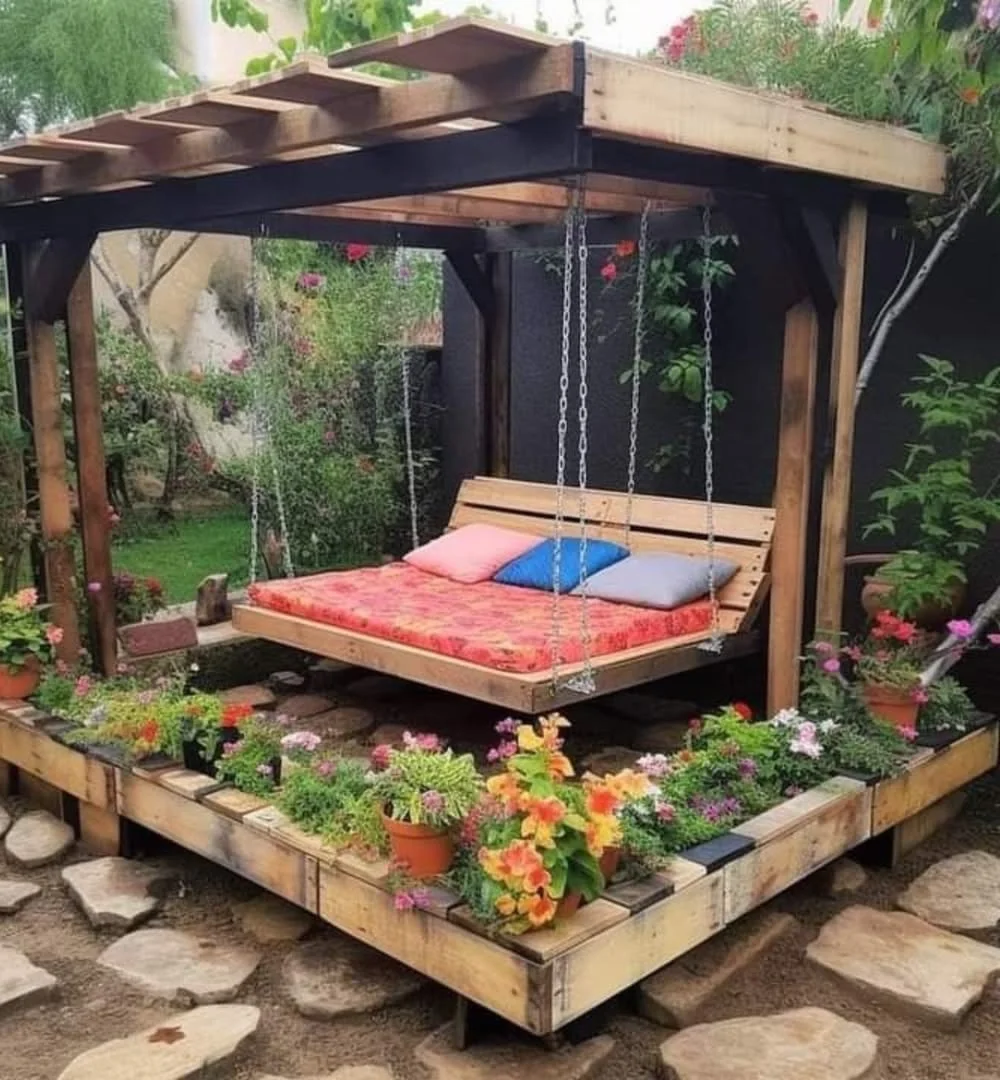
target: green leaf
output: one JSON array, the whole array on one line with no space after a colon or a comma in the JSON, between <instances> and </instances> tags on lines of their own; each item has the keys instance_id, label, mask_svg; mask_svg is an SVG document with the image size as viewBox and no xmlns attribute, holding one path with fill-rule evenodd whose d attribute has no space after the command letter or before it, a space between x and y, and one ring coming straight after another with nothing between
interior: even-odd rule
<instances>
[{"instance_id":1,"label":"green leaf","mask_svg":"<svg viewBox=\"0 0 1000 1080\"><path fill-rule=\"evenodd\" d=\"M297 39L293 36L287 36L278 40L277 45L288 62L292 61L296 54L298 45Z\"/></svg>"}]
</instances>

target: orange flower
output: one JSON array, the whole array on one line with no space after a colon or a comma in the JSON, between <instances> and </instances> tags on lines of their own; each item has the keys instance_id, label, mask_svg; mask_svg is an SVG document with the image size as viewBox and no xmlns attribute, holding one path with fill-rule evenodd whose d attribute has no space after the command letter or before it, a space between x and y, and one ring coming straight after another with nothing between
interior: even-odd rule
<instances>
[{"instance_id":1,"label":"orange flower","mask_svg":"<svg viewBox=\"0 0 1000 1080\"><path fill-rule=\"evenodd\" d=\"M593 857L599 859L606 848L614 846L620 840L621 834L620 825L615 818L608 816L595 816L587 824L585 835L588 850Z\"/></svg>"},{"instance_id":2,"label":"orange flower","mask_svg":"<svg viewBox=\"0 0 1000 1080\"><path fill-rule=\"evenodd\" d=\"M535 892L548 889L551 884L551 874L540 864L528 872L524 877L523 883L525 890Z\"/></svg>"},{"instance_id":3,"label":"orange flower","mask_svg":"<svg viewBox=\"0 0 1000 1080\"><path fill-rule=\"evenodd\" d=\"M615 255L619 258L628 258L634 255L637 249L637 245L634 240L628 239L619 242L615 248Z\"/></svg>"},{"instance_id":4,"label":"orange flower","mask_svg":"<svg viewBox=\"0 0 1000 1080\"><path fill-rule=\"evenodd\" d=\"M537 928L551 921L556 913L557 905L550 897L544 894L538 894L530 898L531 904L523 914L526 914L529 922L532 926Z\"/></svg>"},{"instance_id":5,"label":"orange flower","mask_svg":"<svg viewBox=\"0 0 1000 1080\"><path fill-rule=\"evenodd\" d=\"M607 786L624 801L639 799L650 793L654 787L648 776L631 769L625 769L616 774L605 778Z\"/></svg>"},{"instance_id":6,"label":"orange flower","mask_svg":"<svg viewBox=\"0 0 1000 1080\"><path fill-rule=\"evenodd\" d=\"M574 775L574 770L570 761L566 755L560 751L556 750L550 753L547 766L549 775L552 780L557 781L570 777Z\"/></svg>"},{"instance_id":7,"label":"orange flower","mask_svg":"<svg viewBox=\"0 0 1000 1080\"><path fill-rule=\"evenodd\" d=\"M562 801L552 795L544 798L530 798L525 805L526 815L521 824L522 837L533 837L535 845L542 848L551 848L555 846L554 835L556 826L562 821L566 814L566 806Z\"/></svg>"},{"instance_id":8,"label":"orange flower","mask_svg":"<svg viewBox=\"0 0 1000 1080\"><path fill-rule=\"evenodd\" d=\"M505 871L500 852L482 846L477 854L479 864L488 877L496 881L502 881L505 875Z\"/></svg>"},{"instance_id":9,"label":"orange flower","mask_svg":"<svg viewBox=\"0 0 1000 1080\"><path fill-rule=\"evenodd\" d=\"M542 860L536 848L529 842L525 840L513 840L501 854L502 864L509 875L517 878L521 878L542 867Z\"/></svg>"},{"instance_id":10,"label":"orange flower","mask_svg":"<svg viewBox=\"0 0 1000 1080\"><path fill-rule=\"evenodd\" d=\"M613 814L620 806L622 800L608 784L595 784L589 788L586 798L586 806L589 814L593 816L605 816Z\"/></svg>"},{"instance_id":11,"label":"orange flower","mask_svg":"<svg viewBox=\"0 0 1000 1080\"><path fill-rule=\"evenodd\" d=\"M496 899L495 906L499 914L504 917L508 917L514 914L517 908L517 903L514 898L509 894L504 894Z\"/></svg>"},{"instance_id":12,"label":"orange flower","mask_svg":"<svg viewBox=\"0 0 1000 1080\"><path fill-rule=\"evenodd\" d=\"M488 793L503 804L504 808L511 813L518 809L521 794L517 778L509 773L502 773L489 778L486 785Z\"/></svg>"},{"instance_id":13,"label":"orange flower","mask_svg":"<svg viewBox=\"0 0 1000 1080\"><path fill-rule=\"evenodd\" d=\"M974 105L978 105L981 95L981 90L976 87L965 87L960 92L960 98L967 104Z\"/></svg>"}]
</instances>

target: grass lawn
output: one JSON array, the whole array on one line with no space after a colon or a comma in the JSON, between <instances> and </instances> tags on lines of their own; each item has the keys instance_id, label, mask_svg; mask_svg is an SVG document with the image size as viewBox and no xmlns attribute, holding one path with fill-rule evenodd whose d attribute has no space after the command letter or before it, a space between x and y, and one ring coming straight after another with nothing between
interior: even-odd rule
<instances>
[{"instance_id":1,"label":"grass lawn","mask_svg":"<svg viewBox=\"0 0 1000 1080\"><path fill-rule=\"evenodd\" d=\"M246 514L235 508L197 513L177 518L173 523L157 526L144 536L116 543L113 550L113 565L116 572L125 571L139 577L156 577L163 583L167 603L183 603L195 600L197 587L206 575L213 573L228 573L231 592L243 587L248 583L249 525Z\"/></svg>"}]
</instances>

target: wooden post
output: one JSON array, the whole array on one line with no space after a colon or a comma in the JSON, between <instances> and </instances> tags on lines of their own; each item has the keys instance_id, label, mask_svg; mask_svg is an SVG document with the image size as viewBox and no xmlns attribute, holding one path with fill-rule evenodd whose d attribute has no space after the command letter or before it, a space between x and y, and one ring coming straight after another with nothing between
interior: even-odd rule
<instances>
[{"instance_id":1,"label":"wooden post","mask_svg":"<svg viewBox=\"0 0 1000 1080\"><path fill-rule=\"evenodd\" d=\"M52 606L53 622L63 629L63 639L56 648L57 656L70 665L79 661L80 636L76 599L76 579L72 541L73 525L69 490L63 424L59 367L54 326L31 314L30 295L26 295L28 344L30 356L30 387L34 441L38 476L40 521L49 601ZM26 294L30 280L29 267L24 265Z\"/></svg>"},{"instance_id":2,"label":"wooden post","mask_svg":"<svg viewBox=\"0 0 1000 1080\"><path fill-rule=\"evenodd\" d=\"M101 588L95 593L88 592L93 613L95 660L105 675L114 675L117 663L116 635L108 499L99 378L90 262L86 261L69 293L66 325L69 355L73 413L77 453L78 501L84 552L85 578L88 584L95 581Z\"/></svg>"},{"instance_id":3,"label":"wooden post","mask_svg":"<svg viewBox=\"0 0 1000 1080\"><path fill-rule=\"evenodd\" d=\"M507 478L510 474L510 414L513 266L513 256L511 251L490 256L490 274L494 299L493 311L486 325L486 357L488 376L487 392L489 401L488 422L489 470L491 476Z\"/></svg>"},{"instance_id":4,"label":"wooden post","mask_svg":"<svg viewBox=\"0 0 1000 1080\"><path fill-rule=\"evenodd\" d=\"M818 323L815 308L810 300L802 300L790 309L786 317L782 379L780 426L775 497L776 522L772 553L772 588L768 664L768 715L798 702L799 668L803 631L811 455L818 344Z\"/></svg>"},{"instance_id":5,"label":"wooden post","mask_svg":"<svg viewBox=\"0 0 1000 1080\"><path fill-rule=\"evenodd\" d=\"M817 588L816 635L828 638L838 635L841 629L855 425L855 393L860 351L868 210L866 202L858 198L849 207L841 229L840 258L842 279L841 300L835 317L829 403L829 440L832 452L824 464L822 513Z\"/></svg>"}]
</instances>

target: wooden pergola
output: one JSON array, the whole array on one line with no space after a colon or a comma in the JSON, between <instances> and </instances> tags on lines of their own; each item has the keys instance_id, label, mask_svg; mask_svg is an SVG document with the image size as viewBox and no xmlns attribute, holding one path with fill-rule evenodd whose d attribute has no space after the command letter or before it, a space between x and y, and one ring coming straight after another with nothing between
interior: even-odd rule
<instances>
[{"instance_id":1,"label":"wooden pergola","mask_svg":"<svg viewBox=\"0 0 1000 1080\"><path fill-rule=\"evenodd\" d=\"M573 189L583 177L592 244L617 240L647 202L654 204L653 237L673 241L699 235L701 206L709 203L735 232L744 225L787 253L783 293L787 299L771 574L769 704L772 709L795 702L807 585L807 549L820 320L834 320L829 419L832 452L825 464L818 592L818 626L835 631L840 623L867 221L870 210L898 213L908 192L942 193L947 162L943 149L899 128L856 122L787 98L753 92L508 26L462 17L431 28L345 50L326 62L308 58L270 75L26 137L0 147L0 241L7 245L11 299L20 300L15 355L19 402L34 435L48 594L64 632L61 655L75 662L80 638L55 326L65 318L77 449L79 514L102 668L113 671L116 651L108 517L89 253L99 233L140 227L442 248L479 311L476 411L485 435L478 470L505 477L509 465L511 252L557 245ZM390 62L420 75L398 83L350 69L371 61Z\"/></svg>"}]
</instances>

